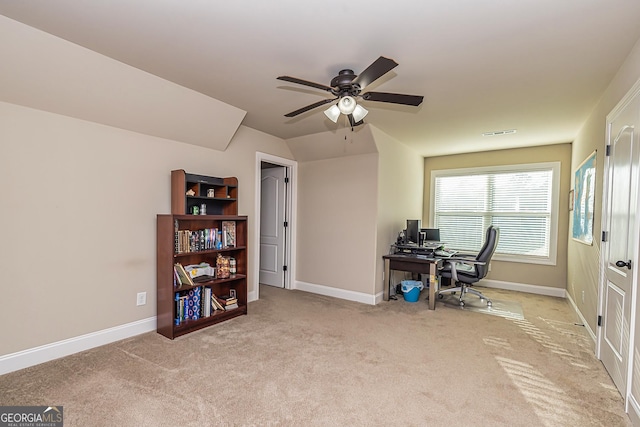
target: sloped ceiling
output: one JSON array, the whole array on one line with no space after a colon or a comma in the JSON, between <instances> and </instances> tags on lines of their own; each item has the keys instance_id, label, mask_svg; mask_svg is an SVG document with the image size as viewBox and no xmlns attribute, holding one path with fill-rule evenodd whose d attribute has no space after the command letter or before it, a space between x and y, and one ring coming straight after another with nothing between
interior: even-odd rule
<instances>
[{"instance_id":1,"label":"sloped ceiling","mask_svg":"<svg viewBox=\"0 0 640 427\"><path fill-rule=\"evenodd\" d=\"M0 16L0 54L3 64L0 68L0 100L159 137L176 140L221 151L226 149L246 114L243 110L102 55L4 17Z\"/></svg>"}]
</instances>

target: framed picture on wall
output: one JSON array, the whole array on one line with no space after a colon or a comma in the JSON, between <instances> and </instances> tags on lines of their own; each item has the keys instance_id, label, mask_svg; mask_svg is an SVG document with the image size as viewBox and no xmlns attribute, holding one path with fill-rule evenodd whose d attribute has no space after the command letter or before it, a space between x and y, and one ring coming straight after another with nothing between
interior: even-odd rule
<instances>
[{"instance_id":1,"label":"framed picture on wall","mask_svg":"<svg viewBox=\"0 0 640 427\"><path fill-rule=\"evenodd\" d=\"M596 150L592 154L587 157L575 171L574 182L574 192L572 238L582 243L589 245L593 245L593 230L594 210L595 188L596 162Z\"/></svg>"}]
</instances>

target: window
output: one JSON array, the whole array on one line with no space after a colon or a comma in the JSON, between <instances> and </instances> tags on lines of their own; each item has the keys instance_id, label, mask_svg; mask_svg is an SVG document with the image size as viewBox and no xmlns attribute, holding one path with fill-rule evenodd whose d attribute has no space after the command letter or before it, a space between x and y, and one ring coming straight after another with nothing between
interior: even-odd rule
<instances>
[{"instance_id":1,"label":"window","mask_svg":"<svg viewBox=\"0 0 640 427\"><path fill-rule=\"evenodd\" d=\"M509 166L433 171L431 178L431 215L435 227L440 229L441 238L450 249L478 252L483 244L487 227L492 224L500 229L499 241L494 259L555 265L556 254L560 162Z\"/></svg>"}]
</instances>

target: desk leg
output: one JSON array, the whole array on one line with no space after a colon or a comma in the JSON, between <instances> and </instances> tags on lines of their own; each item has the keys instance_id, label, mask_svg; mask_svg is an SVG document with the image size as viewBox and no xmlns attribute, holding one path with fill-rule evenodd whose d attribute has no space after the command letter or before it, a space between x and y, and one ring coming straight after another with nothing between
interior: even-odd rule
<instances>
[{"instance_id":1,"label":"desk leg","mask_svg":"<svg viewBox=\"0 0 640 427\"><path fill-rule=\"evenodd\" d=\"M390 288L391 284L390 269L390 262L387 258L384 261L383 289L383 298L384 302L389 300Z\"/></svg>"},{"instance_id":2,"label":"desk leg","mask_svg":"<svg viewBox=\"0 0 640 427\"><path fill-rule=\"evenodd\" d=\"M436 300L438 293L438 287L439 285L437 275L437 264L433 262L429 264L429 310L435 310Z\"/></svg>"}]
</instances>

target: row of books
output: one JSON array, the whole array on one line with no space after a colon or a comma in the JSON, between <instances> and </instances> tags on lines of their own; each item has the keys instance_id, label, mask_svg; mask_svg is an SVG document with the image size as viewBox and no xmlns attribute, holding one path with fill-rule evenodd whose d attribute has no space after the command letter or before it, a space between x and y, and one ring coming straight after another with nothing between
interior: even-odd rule
<instances>
[{"instance_id":1,"label":"row of books","mask_svg":"<svg viewBox=\"0 0 640 427\"><path fill-rule=\"evenodd\" d=\"M211 288L206 286L199 286L189 290L175 293L175 311L174 322L177 327L184 322L212 316L217 311L229 311L238 308L238 302L237 298L227 295L218 297L213 293Z\"/></svg>"},{"instance_id":2,"label":"row of books","mask_svg":"<svg viewBox=\"0 0 640 427\"><path fill-rule=\"evenodd\" d=\"M183 253L226 248L232 247L236 247L236 226L235 221L222 221L222 228L209 228L197 230L178 230L176 226L174 239L175 245L175 253Z\"/></svg>"},{"instance_id":3,"label":"row of books","mask_svg":"<svg viewBox=\"0 0 640 427\"><path fill-rule=\"evenodd\" d=\"M222 249L222 243L218 244L221 240L221 233L219 233L217 228L209 228L194 231L190 230L179 230L175 232L175 253L195 252L199 251L217 249Z\"/></svg>"}]
</instances>

